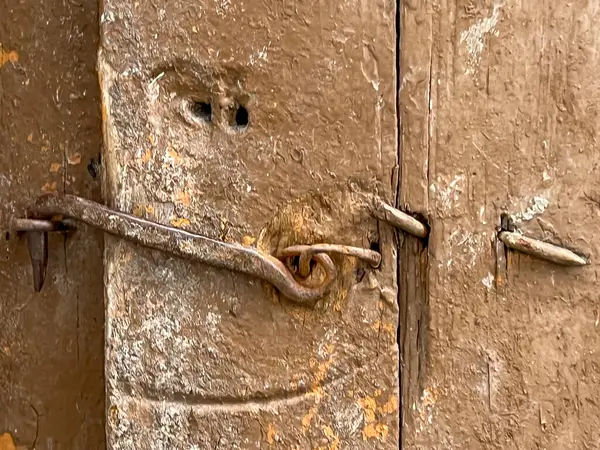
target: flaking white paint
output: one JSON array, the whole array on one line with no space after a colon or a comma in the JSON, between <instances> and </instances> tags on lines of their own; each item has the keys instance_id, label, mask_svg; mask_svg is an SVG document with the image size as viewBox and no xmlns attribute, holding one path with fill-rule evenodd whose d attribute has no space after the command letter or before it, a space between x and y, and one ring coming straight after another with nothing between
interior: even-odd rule
<instances>
[{"instance_id":1,"label":"flaking white paint","mask_svg":"<svg viewBox=\"0 0 600 450\"><path fill-rule=\"evenodd\" d=\"M499 33L495 28L499 20L501 4L495 4L489 16L479 20L461 33L460 40L460 44L465 44L468 54L468 58L466 74L473 74L481 61L482 55L484 48L484 40L486 35L490 34L497 37Z\"/></svg>"},{"instance_id":2,"label":"flaking white paint","mask_svg":"<svg viewBox=\"0 0 600 450\"><path fill-rule=\"evenodd\" d=\"M546 210L550 203L548 199L542 196L538 195L533 197L530 202L530 206L528 206L525 210L511 215L512 220L516 223L524 222L532 220L535 217L541 214Z\"/></svg>"}]
</instances>

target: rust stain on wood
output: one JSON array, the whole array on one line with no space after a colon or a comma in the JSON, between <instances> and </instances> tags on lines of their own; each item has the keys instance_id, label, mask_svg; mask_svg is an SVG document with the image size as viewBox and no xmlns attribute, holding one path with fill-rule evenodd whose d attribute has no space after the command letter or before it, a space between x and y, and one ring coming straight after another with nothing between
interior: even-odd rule
<instances>
[{"instance_id":1,"label":"rust stain on wood","mask_svg":"<svg viewBox=\"0 0 600 450\"><path fill-rule=\"evenodd\" d=\"M1 42L0 45L0 68L5 65L5 64L10 62L12 63L16 63L19 59L19 55L16 51L12 50L14 51L5 50Z\"/></svg>"},{"instance_id":2,"label":"rust stain on wood","mask_svg":"<svg viewBox=\"0 0 600 450\"><path fill-rule=\"evenodd\" d=\"M0 450L16 450L16 446L13 439L12 435L7 432L1 435L0 436Z\"/></svg>"}]
</instances>

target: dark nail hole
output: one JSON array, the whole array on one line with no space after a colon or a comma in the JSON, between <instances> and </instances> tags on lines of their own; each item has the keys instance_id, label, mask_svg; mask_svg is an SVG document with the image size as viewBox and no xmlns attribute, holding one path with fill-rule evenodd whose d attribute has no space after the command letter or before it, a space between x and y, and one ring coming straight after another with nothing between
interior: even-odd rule
<instances>
[{"instance_id":1,"label":"dark nail hole","mask_svg":"<svg viewBox=\"0 0 600 450\"><path fill-rule=\"evenodd\" d=\"M509 214L504 213L502 214L501 215L501 227L500 225L501 230L514 232L515 228L512 219Z\"/></svg>"},{"instance_id":2,"label":"dark nail hole","mask_svg":"<svg viewBox=\"0 0 600 450\"><path fill-rule=\"evenodd\" d=\"M362 282L363 279L366 274L366 271L362 268L358 268L357 271L356 275L357 281L358 283Z\"/></svg>"},{"instance_id":3,"label":"dark nail hole","mask_svg":"<svg viewBox=\"0 0 600 450\"><path fill-rule=\"evenodd\" d=\"M100 174L101 168L102 155L103 154L99 153L97 158L91 158L87 166L87 169L90 175L95 179Z\"/></svg>"},{"instance_id":4,"label":"dark nail hole","mask_svg":"<svg viewBox=\"0 0 600 450\"><path fill-rule=\"evenodd\" d=\"M89 173L94 179L97 177L98 173L97 168L97 164L95 160L93 159L92 158L87 166L87 169Z\"/></svg>"},{"instance_id":5,"label":"dark nail hole","mask_svg":"<svg viewBox=\"0 0 600 450\"><path fill-rule=\"evenodd\" d=\"M210 103L206 102L194 102L191 107L191 111L194 116L198 118L207 122L210 122L212 117L212 107Z\"/></svg>"},{"instance_id":6,"label":"dark nail hole","mask_svg":"<svg viewBox=\"0 0 600 450\"><path fill-rule=\"evenodd\" d=\"M378 241L375 241L370 243L370 249L379 253L380 251L380 246Z\"/></svg>"},{"instance_id":7,"label":"dark nail hole","mask_svg":"<svg viewBox=\"0 0 600 450\"><path fill-rule=\"evenodd\" d=\"M10 234L11 233L7 232L5 234L5 240L8 241L10 240Z\"/></svg>"},{"instance_id":8,"label":"dark nail hole","mask_svg":"<svg viewBox=\"0 0 600 450\"><path fill-rule=\"evenodd\" d=\"M242 128L247 127L249 122L249 114L246 108L240 105L236 112L235 117L235 125Z\"/></svg>"}]
</instances>

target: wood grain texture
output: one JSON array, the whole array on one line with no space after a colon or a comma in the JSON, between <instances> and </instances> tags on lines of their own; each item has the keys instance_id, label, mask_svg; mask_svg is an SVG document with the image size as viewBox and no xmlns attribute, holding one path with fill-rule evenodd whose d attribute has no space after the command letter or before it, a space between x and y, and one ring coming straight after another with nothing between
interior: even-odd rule
<instances>
[{"instance_id":1,"label":"wood grain texture","mask_svg":"<svg viewBox=\"0 0 600 450\"><path fill-rule=\"evenodd\" d=\"M349 3L329 2L227 2L153 1L150 5L114 0L103 1L100 61L106 148L105 194L112 207L228 241L244 242L272 254L289 245L325 242L380 248L384 259L376 271L350 258L336 258L342 273L331 294L313 308L295 306L264 283L241 275L185 262L114 240L106 242L108 431L109 449L199 448L230 449L271 448L294 449L314 448L393 449L398 448L398 375L395 231L371 217L364 205L364 195L376 194L393 204L396 191L397 148L395 66L395 3L387 1ZM240 105L250 113L247 128L235 125ZM200 118L194 103L205 103Z\"/></svg>"},{"instance_id":2,"label":"wood grain texture","mask_svg":"<svg viewBox=\"0 0 600 450\"><path fill-rule=\"evenodd\" d=\"M95 69L98 40L98 14L96 1L52 2L9 0L0 2L0 226L3 235L0 244L0 435L6 432L4 443L14 440L17 449L55 450L60 449L80 449L99 450L105 448L104 429L104 369L102 259L103 235L82 227L66 239L61 235L51 236L48 275L44 289L38 295L34 292L31 266L25 241L13 233L4 235L10 216L22 216L39 195L52 191L80 195L100 202L100 179L94 179L87 167L91 160L97 161L101 148L101 127L97 73Z\"/></svg>"},{"instance_id":3,"label":"wood grain texture","mask_svg":"<svg viewBox=\"0 0 600 450\"><path fill-rule=\"evenodd\" d=\"M404 76L431 67L428 96L422 84L400 93L402 121L415 114L421 122L415 127L402 126L402 142L428 142L428 170L420 168L428 187L428 199L422 199L419 181L403 186L412 209L427 213L432 229L429 244L429 319L426 348L427 372L425 379L407 378L408 388L420 392L416 403L404 406L403 448L450 449L595 448L600 437L596 407L600 397L597 382L599 376L597 282L598 234L600 227L598 200L600 154L597 149L599 69L597 24L600 12L593 2L440 1L406 2L402 5L403 23L433 24L432 38L425 24L421 36L408 25L401 33L401 49L409 49L410 56L401 55ZM510 252L503 272L496 267L495 236L502 212L511 215L525 234L576 250L591 259L591 265L583 268L566 268ZM411 167L415 159L403 145L402 167ZM423 139L424 120L430 123L429 139ZM498 273L505 273L506 279L495 279Z\"/></svg>"}]
</instances>

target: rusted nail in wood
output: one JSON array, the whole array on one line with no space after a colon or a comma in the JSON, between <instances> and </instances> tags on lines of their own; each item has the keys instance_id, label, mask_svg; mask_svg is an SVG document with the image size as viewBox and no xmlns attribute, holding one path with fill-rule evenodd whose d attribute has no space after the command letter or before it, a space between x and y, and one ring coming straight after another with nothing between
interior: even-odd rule
<instances>
[{"instance_id":1,"label":"rusted nail in wood","mask_svg":"<svg viewBox=\"0 0 600 450\"><path fill-rule=\"evenodd\" d=\"M66 231L68 227L63 223L59 221L36 219L13 218L10 223L9 227L11 231L36 231L45 232L62 231Z\"/></svg>"},{"instance_id":2,"label":"rusted nail in wood","mask_svg":"<svg viewBox=\"0 0 600 450\"><path fill-rule=\"evenodd\" d=\"M374 213L378 219L386 221L394 226L403 230L412 235L422 238L427 237L429 231L426 225L422 223L413 217L381 201L377 201Z\"/></svg>"},{"instance_id":3,"label":"rusted nail in wood","mask_svg":"<svg viewBox=\"0 0 600 450\"><path fill-rule=\"evenodd\" d=\"M508 247L521 252L527 254L546 260L554 262L558 264L574 266L580 266L587 265L588 261L580 256L571 251L561 247L531 238L527 237L515 232L501 231L498 238Z\"/></svg>"}]
</instances>

